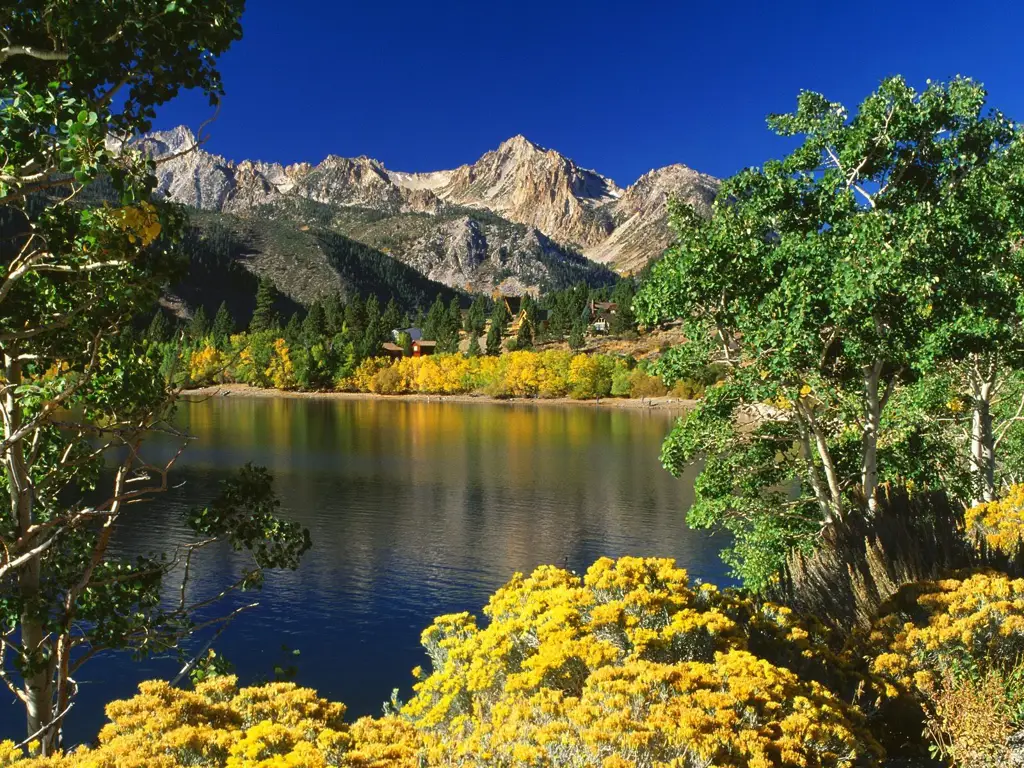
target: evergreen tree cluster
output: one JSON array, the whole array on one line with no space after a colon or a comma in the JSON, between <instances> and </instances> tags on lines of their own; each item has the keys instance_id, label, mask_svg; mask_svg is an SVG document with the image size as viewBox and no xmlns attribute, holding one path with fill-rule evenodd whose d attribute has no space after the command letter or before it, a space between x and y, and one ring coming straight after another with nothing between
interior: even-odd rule
<instances>
[{"instance_id":1,"label":"evergreen tree cluster","mask_svg":"<svg viewBox=\"0 0 1024 768\"><path fill-rule=\"evenodd\" d=\"M463 326L463 322L460 303L458 299L454 298L446 305L442 295L438 294L429 310L422 328L425 340L437 341L437 352L458 352L460 330Z\"/></svg>"}]
</instances>

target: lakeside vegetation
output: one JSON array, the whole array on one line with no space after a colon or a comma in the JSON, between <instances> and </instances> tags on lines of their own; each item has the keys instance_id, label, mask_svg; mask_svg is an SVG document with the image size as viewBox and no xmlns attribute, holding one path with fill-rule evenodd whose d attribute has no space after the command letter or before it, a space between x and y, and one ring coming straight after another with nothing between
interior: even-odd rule
<instances>
[{"instance_id":1,"label":"lakeside vegetation","mask_svg":"<svg viewBox=\"0 0 1024 768\"><path fill-rule=\"evenodd\" d=\"M344 305L337 294L313 303L301 318L298 311L283 326L276 308L280 299L266 280L259 283L248 331L237 333L226 303L222 303L211 321L201 307L187 323L172 324L160 309L138 339L159 362L168 385L187 389L235 382L265 389L312 391L349 391L379 394L481 394L493 397L597 399L611 397L699 397L720 375L715 364L696 369L671 349L639 360L629 355L579 350L587 344L598 351L622 338L639 339L631 304L635 292L631 280L621 280L614 289L591 289L583 284L536 299L522 296L519 317L512 319L504 296L490 301L477 294L464 312L458 297L446 302L439 294L427 312L404 313L392 298L383 309L376 295L351 297ZM412 357L412 339L403 329L420 328L424 339L435 342L436 353ZM595 335L591 304L599 300L617 308L600 321L609 327ZM384 346L397 332L396 356L386 356Z\"/></svg>"},{"instance_id":2,"label":"lakeside vegetation","mask_svg":"<svg viewBox=\"0 0 1024 768\"><path fill-rule=\"evenodd\" d=\"M459 299L437 300L422 321L443 354L385 362L376 353L404 310L377 298L315 304L281 328L274 292L261 284L249 330L238 335L226 307L173 338L153 307L178 273L177 254L188 233L184 212L155 196L154 161L129 147L110 151L108 138L148 130L157 107L186 87L221 94L215 58L240 36L241 1L160 3L158 13L132 0L66 6L22 1L3 16L0 207L4 254L0 302L2 489L10 502L0 524L0 681L24 714L27 739L0 743L0 766L168 766L697 766L850 768L899 759L975 768L1012 764L1024 726L1024 487L1016 483L1024 466L1024 300L1024 133L987 104L982 86L963 78L914 91L899 78L888 79L852 113L814 93L800 94L796 112L771 118L776 133L802 141L790 155L727 180L709 221L675 207L676 243L643 281L634 301L631 280L617 283L618 322L683 320L688 340L653 363L551 350L537 352L540 307L529 301L512 349L501 355L508 318L498 301L487 326L482 299L462 318ZM700 464L689 525L728 530L733 544L722 554L744 585L733 591L693 582L671 561L639 557L597 560L583 576L550 565L510 579L477 618L467 613L439 617L421 636L431 670L416 669L413 698L389 702L384 716L345 723L344 706L287 683L242 687L219 656L188 641L224 626L237 614L222 598L259 587L268 569L295 569L311 543L308 531L280 516L271 476L259 467L242 467L206 505L182 512L193 539L167 552L128 560L110 546L117 524L172 486L174 463L145 452L152 432L188 443L170 420L180 374L191 384L225 375L258 386L318 388L348 383L366 391L488 391L497 396L606 397L685 386L704 396L664 442L663 463L673 473ZM173 680L143 683L136 698L111 704L95 746L70 749L60 741L84 665L99 652L181 654L181 671ZM211 586L215 598L190 602L191 565L218 540L249 556L238 579ZM583 312L592 296L585 285L551 296L548 329L577 350L585 345ZM118 204L81 205L77 193L96 180L110 181ZM153 316L149 341L136 334L138 318ZM472 337L465 355L457 351L460 331Z\"/></svg>"}]
</instances>

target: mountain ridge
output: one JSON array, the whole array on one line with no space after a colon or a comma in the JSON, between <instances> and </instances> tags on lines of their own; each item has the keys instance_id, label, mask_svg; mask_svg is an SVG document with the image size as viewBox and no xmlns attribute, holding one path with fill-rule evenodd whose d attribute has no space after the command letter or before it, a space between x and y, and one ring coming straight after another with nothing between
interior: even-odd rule
<instances>
[{"instance_id":1,"label":"mountain ridge","mask_svg":"<svg viewBox=\"0 0 1024 768\"><path fill-rule=\"evenodd\" d=\"M586 259L626 272L636 271L658 256L671 239L667 223L667 199L677 194L703 213L709 212L719 181L679 163L650 171L625 189L594 170L583 168L567 157L517 134L476 160L453 169L424 172L399 172L366 155L350 158L330 154L319 163L271 163L255 160L232 161L203 149L187 126L140 136L134 143L159 160L157 194L201 210L247 216L267 206L279 207L288 199L303 198L332 207L338 214L330 226L359 241L359 232L379 232L386 227L368 227L392 216L403 234L390 249L371 239L362 241L452 287L491 291L503 285L515 291L536 291L548 280L550 269L543 267L558 261L579 271ZM467 219L455 227L451 218L474 209L495 215L482 224ZM362 210L361 219L350 214Z\"/></svg>"}]
</instances>

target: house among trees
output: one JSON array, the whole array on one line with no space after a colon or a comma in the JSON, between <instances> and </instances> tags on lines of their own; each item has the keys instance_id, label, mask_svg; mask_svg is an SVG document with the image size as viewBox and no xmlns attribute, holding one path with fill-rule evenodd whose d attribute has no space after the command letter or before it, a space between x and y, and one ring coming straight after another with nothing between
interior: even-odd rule
<instances>
[{"instance_id":1,"label":"house among trees","mask_svg":"<svg viewBox=\"0 0 1024 768\"><path fill-rule=\"evenodd\" d=\"M613 316L617 314L618 304L614 302L594 301L590 301L591 326L594 332L601 333L607 333L610 329Z\"/></svg>"},{"instance_id":2,"label":"house among trees","mask_svg":"<svg viewBox=\"0 0 1024 768\"><path fill-rule=\"evenodd\" d=\"M390 342L383 343L381 348L383 356L395 359L401 359L404 355L404 351L402 347L397 344Z\"/></svg>"},{"instance_id":3,"label":"house among trees","mask_svg":"<svg viewBox=\"0 0 1024 768\"><path fill-rule=\"evenodd\" d=\"M413 342L423 339L423 329L416 327L408 327L410 328L398 329L392 329L391 332L392 338L395 343L399 342L401 334L406 333Z\"/></svg>"},{"instance_id":4,"label":"house among trees","mask_svg":"<svg viewBox=\"0 0 1024 768\"><path fill-rule=\"evenodd\" d=\"M385 342L381 344L380 351L381 356L396 359L400 359L407 356L418 357L432 355L436 352L437 341L418 339L405 341L402 335L410 331L398 331L398 338L402 343Z\"/></svg>"},{"instance_id":5,"label":"house among trees","mask_svg":"<svg viewBox=\"0 0 1024 768\"><path fill-rule=\"evenodd\" d=\"M437 342L435 341L426 341L421 340L412 342L412 357L418 357L432 355L435 353Z\"/></svg>"},{"instance_id":6,"label":"house among trees","mask_svg":"<svg viewBox=\"0 0 1024 768\"><path fill-rule=\"evenodd\" d=\"M503 301L505 304L510 318L516 318L520 313L522 309L523 296L514 296L502 295L495 300L498 301Z\"/></svg>"}]
</instances>

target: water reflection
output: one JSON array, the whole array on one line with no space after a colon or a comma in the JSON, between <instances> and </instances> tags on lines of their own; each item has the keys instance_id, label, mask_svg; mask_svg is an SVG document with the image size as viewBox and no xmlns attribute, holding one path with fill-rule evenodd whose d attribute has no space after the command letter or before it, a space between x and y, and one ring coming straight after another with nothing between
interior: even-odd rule
<instances>
[{"instance_id":1,"label":"water reflection","mask_svg":"<svg viewBox=\"0 0 1024 768\"><path fill-rule=\"evenodd\" d=\"M208 498L230 470L249 460L273 471L284 514L308 526L315 544L298 571L272 575L259 597L260 608L240 617L216 645L246 680L269 674L285 645L300 649L298 682L317 687L325 697L346 702L354 715L376 713L395 686L408 695L411 667L424 662L418 635L436 614L478 608L512 574L549 562L580 570L599 555L641 554L674 557L696 577L722 582L718 540L685 528L682 516L691 499L692 476L677 481L661 469L656 458L671 417L663 413L574 408L357 400L331 401L224 398L183 405L177 420L198 438L186 453L174 478L185 485L129 520L117 542L122 551L150 551L187 539L179 523L181 510ZM86 666L82 697L71 725L71 742L93 733L101 720L99 702L130 693L140 678L174 674L173 660L153 660L140 665L112 656ZM193 594L198 597L235 579L245 563L237 553L222 548L197 563ZM168 443L150 449L166 455L174 448Z\"/></svg>"}]
</instances>

